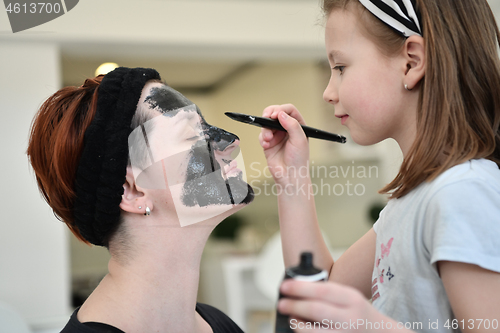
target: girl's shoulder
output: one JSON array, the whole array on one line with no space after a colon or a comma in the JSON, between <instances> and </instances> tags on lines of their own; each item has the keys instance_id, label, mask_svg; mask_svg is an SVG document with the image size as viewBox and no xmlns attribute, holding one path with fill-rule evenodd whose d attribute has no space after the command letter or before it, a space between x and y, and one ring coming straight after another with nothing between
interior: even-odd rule
<instances>
[{"instance_id":1,"label":"girl's shoulder","mask_svg":"<svg viewBox=\"0 0 500 333\"><path fill-rule=\"evenodd\" d=\"M500 170L496 163L485 159L479 159L468 161L448 169L432 181L422 183L403 197L396 199L391 199L380 214L380 218L374 226L374 229L377 233L381 225L392 224L392 221L411 221L428 229L433 229L431 221L442 223L449 220L452 225L459 220L466 223L480 219L487 224L500 220Z\"/></svg>"},{"instance_id":2,"label":"girl's shoulder","mask_svg":"<svg viewBox=\"0 0 500 333\"><path fill-rule=\"evenodd\" d=\"M488 180L492 181L495 183L500 183L500 170L497 164L491 160L485 159L473 159L465 162L452 167L444 172L436 178L437 181L444 182L456 181L469 179Z\"/></svg>"},{"instance_id":3,"label":"girl's shoulder","mask_svg":"<svg viewBox=\"0 0 500 333\"><path fill-rule=\"evenodd\" d=\"M449 210L454 210L458 207L461 209L476 210L480 207L488 206L491 211L490 206L496 206L500 211L500 170L496 163L485 159L475 159L455 166L445 171L435 179L431 181L422 183L410 192L401 198L397 199L389 200L386 211L394 211L404 213L413 212L419 216L426 211L438 208L450 207Z\"/></svg>"},{"instance_id":4,"label":"girl's shoulder","mask_svg":"<svg viewBox=\"0 0 500 333\"><path fill-rule=\"evenodd\" d=\"M429 182L428 186L431 193L435 193L443 191L448 192L445 188L450 188L455 191L459 191L462 189L465 191L472 191L477 190L481 191L487 188L491 191L496 192L500 195L500 169L496 163L490 160L484 159L473 159L453 167L445 171L434 180Z\"/></svg>"},{"instance_id":5,"label":"girl's shoulder","mask_svg":"<svg viewBox=\"0 0 500 333\"><path fill-rule=\"evenodd\" d=\"M442 260L470 263L500 273L500 248L497 244L500 236L500 170L494 162L483 159L469 161L451 168L436 179L425 206L423 208L422 225L423 244L429 253L431 264Z\"/></svg>"},{"instance_id":6,"label":"girl's shoulder","mask_svg":"<svg viewBox=\"0 0 500 333\"><path fill-rule=\"evenodd\" d=\"M426 209L428 218L440 216L436 220L450 220L450 224L458 220L468 220L475 221L482 220L486 222L497 222L500 218L500 170L496 163L485 159L478 159L476 160L471 160L451 168L438 177L430 184L426 197Z\"/></svg>"}]
</instances>

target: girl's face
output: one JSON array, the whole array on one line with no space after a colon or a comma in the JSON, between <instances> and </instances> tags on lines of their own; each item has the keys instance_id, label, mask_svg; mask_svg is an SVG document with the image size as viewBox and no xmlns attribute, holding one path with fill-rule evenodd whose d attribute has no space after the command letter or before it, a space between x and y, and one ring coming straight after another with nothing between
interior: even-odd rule
<instances>
[{"instance_id":1,"label":"girl's face","mask_svg":"<svg viewBox=\"0 0 500 333\"><path fill-rule=\"evenodd\" d=\"M351 136L355 142L361 145L368 145L377 143L387 138L393 138L401 144L400 140L405 140L415 125L415 110L410 109L403 81L406 68L406 60L402 55L388 56L381 53L376 44L362 34L362 27L354 11L349 8L345 10L335 10L331 12L326 23L325 36L326 48L330 65L332 69L331 78L323 96L326 101L335 106L335 116L341 118L341 122L350 130Z\"/></svg>"}]
</instances>

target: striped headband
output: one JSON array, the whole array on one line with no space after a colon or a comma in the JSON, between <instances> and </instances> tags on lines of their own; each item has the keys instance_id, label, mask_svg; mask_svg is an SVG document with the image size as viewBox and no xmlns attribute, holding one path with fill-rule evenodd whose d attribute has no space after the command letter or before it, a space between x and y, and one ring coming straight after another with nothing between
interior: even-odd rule
<instances>
[{"instance_id":1,"label":"striped headband","mask_svg":"<svg viewBox=\"0 0 500 333\"><path fill-rule=\"evenodd\" d=\"M422 36L422 32L418 12L416 8L415 0L358 0L362 5L375 16L397 32L405 37L409 37L413 35Z\"/></svg>"}]
</instances>

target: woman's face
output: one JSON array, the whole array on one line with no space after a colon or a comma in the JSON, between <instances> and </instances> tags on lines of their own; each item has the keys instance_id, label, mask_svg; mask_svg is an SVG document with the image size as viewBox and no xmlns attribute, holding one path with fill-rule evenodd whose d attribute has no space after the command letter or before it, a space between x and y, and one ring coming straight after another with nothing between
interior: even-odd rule
<instances>
[{"instance_id":1,"label":"woman's face","mask_svg":"<svg viewBox=\"0 0 500 333\"><path fill-rule=\"evenodd\" d=\"M137 186L149 189L164 189L171 193L168 197L172 200L181 226L191 225L225 213L235 208L240 208L253 201L253 189L245 182L244 164L239 148L239 138L235 135L206 123L198 107L175 90L161 83L148 83L145 87L138 106L139 112L151 112L157 116L135 129L129 137L129 150Z\"/></svg>"}]
</instances>

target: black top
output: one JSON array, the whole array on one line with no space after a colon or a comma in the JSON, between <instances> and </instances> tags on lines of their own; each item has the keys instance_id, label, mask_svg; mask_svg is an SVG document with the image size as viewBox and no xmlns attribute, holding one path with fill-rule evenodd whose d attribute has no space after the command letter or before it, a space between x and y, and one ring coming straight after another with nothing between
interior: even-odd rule
<instances>
[{"instance_id":1,"label":"black top","mask_svg":"<svg viewBox=\"0 0 500 333\"><path fill-rule=\"evenodd\" d=\"M214 333L244 333L229 317L219 310L209 305L198 303L196 305L196 310L200 315L211 327ZM79 309L78 307L73 313L67 324L60 333L126 333L121 330L108 324L93 322L80 323L77 318L77 314ZM164 332L168 332L167 328Z\"/></svg>"}]
</instances>

